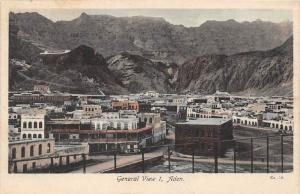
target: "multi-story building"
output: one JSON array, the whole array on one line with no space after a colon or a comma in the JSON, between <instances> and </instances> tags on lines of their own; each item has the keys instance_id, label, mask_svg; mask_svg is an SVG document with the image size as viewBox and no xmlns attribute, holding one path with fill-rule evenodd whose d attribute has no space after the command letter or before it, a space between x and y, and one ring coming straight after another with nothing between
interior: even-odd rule
<instances>
[{"instance_id":1,"label":"multi-story building","mask_svg":"<svg viewBox=\"0 0 300 194\"><path fill-rule=\"evenodd\" d=\"M104 112L101 114L101 118L110 119L115 119L120 118L120 113L118 112Z\"/></svg>"},{"instance_id":2,"label":"multi-story building","mask_svg":"<svg viewBox=\"0 0 300 194\"><path fill-rule=\"evenodd\" d=\"M111 129L120 130L134 130L138 128L138 118L119 118L109 119L99 118L95 118L91 120L92 128L92 129L97 130L113 130Z\"/></svg>"},{"instance_id":3,"label":"multi-story building","mask_svg":"<svg viewBox=\"0 0 300 194\"><path fill-rule=\"evenodd\" d=\"M153 127L152 134L153 136L152 143L156 143L165 139L166 135L166 123L165 121L161 121L161 118L159 113L139 113L138 115L140 123L142 122L149 126L149 125Z\"/></svg>"},{"instance_id":4,"label":"multi-story building","mask_svg":"<svg viewBox=\"0 0 300 194\"><path fill-rule=\"evenodd\" d=\"M16 104L24 104L43 103L62 104L64 104L65 101L69 101L75 99L75 97L70 95L71 94L62 94L58 93L42 94L24 93L20 93L18 94L14 94L12 97L13 103Z\"/></svg>"},{"instance_id":5,"label":"multi-story building","mask_svg":"<svg viewBox=\"0 0 300 194\"><path fill-rule=\"evenodd\" d=\"M191 154L193 153L200 155L214 155L215 149L216 144L218 148L218 155L224 155L227 149L230 145L230 143L222 140L232 140L233 138L232 127L233 129L232 120L228 119L216 118L199 118L199 119L187 121L188 122L180 122L176 124L175 133L175 141L176 151L183 153Z\"/></svg>"},{"instance_id":6,"label":"multi-story building","mask_svg":"<svg viewBox=\"0 0 300 194\"><path fill-rule=\"evenodd\" d=\"M121 100L115 100L113 101L112 102L112 108L115 110L128 110L126 109L135 110L139 110L139 103L137 101Z\"/></svg>"},{"instance_id":7,"label":"multi-story building","mask_svg":"<svg viewBox=\"0 0 300 194\"><path fill-rule=\"evenodd\" d=\"M41 93L42 94L46 93L50 93L50 89L49 86L45 85L34 85L34 91L37 92Z\"/></svg>"},{"instance_id":8,"label":"multi-story building","mask_svg":"<svg viewBox=\"0 0 300 194\"><path fill-rule=\"evenodd\" d=\"M102 112L101 107L100 105L90 104L84 104L86 105L82 105L83 112L83 116L86 117L96 117L100 116Z\"/></svg>"},{"instance_id":9,"label":"multi-story building","mask_svg":"<svg viewBox=\"0 0 300 194\"><path fill-rule=\"evenodd\" d=\"M21 138L24 139L42 139L44 138L45 122L44 117L46 116L43 114L22 114L21 117Z\"/></svg>"}]
</instances>

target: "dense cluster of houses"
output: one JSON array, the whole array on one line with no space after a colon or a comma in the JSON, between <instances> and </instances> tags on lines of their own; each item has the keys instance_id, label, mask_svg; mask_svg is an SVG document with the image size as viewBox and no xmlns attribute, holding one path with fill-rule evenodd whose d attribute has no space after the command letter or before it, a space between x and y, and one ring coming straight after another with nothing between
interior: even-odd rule
<instances>
[{"instance_id":1,"label":"dense cluster of houses","mask_svg":"<svg viewBox=\"0 0 300 194\"><path fill-rule=\"evenodd\" d=\"M75 94L51 92L49 87L45 85L35 85L33 91L17 91L9 93L9 161L21 159L31 159L35 157L58 155L64 153L88 153L107 152L117 150L124 153L137 153L144 147L163 143L167 133L167 122L161 118L169 111L177 112L176 143L180 144L186 141L185 137L200 135L215 137L209 130L225 131L224 135L220 136L220 140L232 137L232 128L234 124L256 127L272 128L284 133L293 133L293 99L282 97L249 97L233 96L227 93L218 91L214 94L205 96L193 95L160 94L154 91L137 94L112 96ZM49 165L49 161L39 162L30 160L12 166L17 171L25 171ZM75 157L66 161L54 161L54 163L66 163L82 161L81 157ZM198 153L210 153L210 144L203 145ZM190 148L186 147L184 151L188 152ZM194 129L190 133L183 132Z\"/></svg>"},{"instance_id":2,"label":"dense cluster of houses","mask_svg":"<svg viewBox=\"0 0 300 194\"><path fill-rule=\"evenodd\" d=\"M201 118L216 118L231 119L234 124L252 127L260 127L272 129L276 130L282 133L293 133L293 101L292 97L260 97L238 96L233 96L227 93L222 92L221 94L217 92L216 94L199 98L194 98L187 103L186 110L186 116L188 119Z\"/></svg>"}]
</instances>

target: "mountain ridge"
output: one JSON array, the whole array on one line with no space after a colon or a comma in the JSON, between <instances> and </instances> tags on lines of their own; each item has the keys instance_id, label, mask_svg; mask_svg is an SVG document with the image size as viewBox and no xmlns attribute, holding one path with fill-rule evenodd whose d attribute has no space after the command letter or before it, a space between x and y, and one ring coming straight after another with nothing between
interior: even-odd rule
<instances>
[{"instance_id":1,"label":"mountain ridge","mask_svg":"<svg viewBox=\"0 0 300 194\"><path fill-rule=\"evenodd\" d=\"M54 89L71 92L94 93L100 88L107 94L115 94L136 93L151 90L170 93L212 93L218 89L236 93L250 92L260 94L285 94L290 95L292 91L293 59L292 23L277 23L259 21L239 23L233 20L223 21L208 21L198 27L186 28L180 25L173 25L160 18L152 19L138 16L122 19L112 16L91 16L84 13L79 17L71 21L61 21L53 22L37 13L15 14L11 13L9 33L10 43L10 59L25 60L31 67L25 70L19 70L19 66L12 62L9 74L17 77L10 77L10 89L29 88L35 83L44 79L46 83L54 84ZM44 51L52 51L57 52L68 49L72 51L59 56L44 58L39 54ZM75 86L68 89L62 86ZM43 69L47 74L43 73Z\"/></svg>"},{"instance_id":2,"label":"mountain ridge","mask_svg":"<svg viewBox=\"0 0 300 194\"><path fill-rule=\"evenodd\" d=\"M61 21L53 22L41 15L26 13L25 15L10 13L10 22L20 27L18 35L25 39L45 45L54 49L71 49L83 44L91 47L106 57L111 55L115 55L125 51L143 56L150 59L181 64L187 60L205 54L223 54L230 55L236 53L259 50L268 50L280 45L292 34L292 23L288 22L283 28L281 24L269 22L254 22L244 23L228 21L206 22L197 27L186 27L182 25L174 25L163 19L150 17L121 17L83 14L71 21Z\"/></svg>"}]
</instances>

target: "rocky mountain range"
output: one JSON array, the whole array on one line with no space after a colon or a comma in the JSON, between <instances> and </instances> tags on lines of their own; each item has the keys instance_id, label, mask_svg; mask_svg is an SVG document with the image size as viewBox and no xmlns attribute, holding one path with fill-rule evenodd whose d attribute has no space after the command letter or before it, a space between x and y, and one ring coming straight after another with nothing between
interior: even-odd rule
<instances>
[{"instance_id":1,"label":"rocky mountain range","mask_svg":"<svg viewBox=\"0 0 300 194\"><path fill-rule=\"evenodd\" d=\"M224 55L206 55L200 56L183 64L179 70L176 85L178 91L187 92L201 91L205 93L212 93L217 90L226 91L233 93L237 93L241 91L246 91L250 94L270 95L274 94L281 95L292 95L293 60L293 40L291 36L282 46L268 51L260 51L241 53L228 56Z\"/></svg>"},{"instance_id":2,"label":"rocky mountain range","mask_svg":"<svg viewBox=\"0 0 300 194\"><path fill-rule=\"evenodd\" d=\"M75 48L81 45L86 45L93 48L105 57L118 54L125 51L129 53L143 56L150 59L159 60L165 62L173 62L180 64L195 57L206 54L221 54L230 55L236 53L271 49L281 45L292 33L292 22L271 23L258 20L253 22L245 22L239 23L234 20L222 21L208 21L197 27L186 27L182 25L174 25L158 17L144 17L140 16L132 17L115 17L107 15L88 15L83 13L76 19L69 21L60 21L54 22L37 13L10 13L10 24L18 26L19 30L18 35L23 39L34 43L40 47L50 49L62 49L62 50Z\"/></svg>"},{"instance_id":3,"label":"rocky mountain range","mask_svg":"<svg viewBox=\"0 0 300 194\"><path fill-rule=\"evenodd\" d=\"M50 84L53 89L72 92L95 93L100 89L107 93L113 94L132 93L150 90L155 90L161 92L195 92L212 93L217 89L232 92L249 92L259 94L291 94L293 69L292 64L292 22L273 23L261 21L247 22L240 23L233 20L223 21L208 21L198 27L187 28L181 25L172 25L162 18L140 17L116 17L104 15L88 15L84 13L79 17L71 21L63 21L53 22L37 13L10 13L10 48L10 89L31 88L34 83L39 82ZM71 49L70 52L57 55L39 55L45 51L54 52ZM21 60L28 65L19 65Z\"/></svg>"}]
</instances>

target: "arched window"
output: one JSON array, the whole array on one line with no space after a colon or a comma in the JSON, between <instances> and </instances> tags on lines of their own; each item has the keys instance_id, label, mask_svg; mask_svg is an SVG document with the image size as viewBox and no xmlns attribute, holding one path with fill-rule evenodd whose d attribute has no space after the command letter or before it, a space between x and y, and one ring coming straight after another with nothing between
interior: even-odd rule
<instances>
[{"instance_id":1,"label":"arched window","mask_svg":"<svg viewBox=\"0 0 300 194\"><path fill-rule=\"evenodd\" d=\"M49 142L47 145L47 153L50 153L51 149L51 146Z\"/></svg>"},{"instance_id":2,"label":"arched window","mask_svg":"<svg viewBox=\"0 0 300 194\"><path fill-rule=\"evenodd\" d=\"M117 124L117 129L120 130L121 128L121 123L119 121Z\"/></svg>"},{"instance_id":3,"label":"arched window","mask_svg":"<svg viewBox=\"0 0 300 194\"><path fill-rule=\"evenodd\" d=\"M12 148L12 159L16 159L16 148Z\"/></svg>"},{"instance_id":4,"label":"arched window","mask_svg":"<svg viewBox=\"0 0 300 194\"><path fill-rule=\"evenodd\" d=\"M105 124L103 122L102 126L102 130L106 129L105 128Z\"/></svg>"},{"instance_id":5,"label":"arched window","mask_svg":"<svg viewBox=\"0 0 300 194\"><path fill-rule=\"evenodd\" d=\"M37 138L37 135L35 134L33 134L33 138Z\"/></svg>"},{"instance_id":6,"label":"arched window","mask_svg":"<svg viewBox=\"0 0 300 194\"><path fill-rule=\"evenodd\" d=\"M23 139L26 139L26 134L23 134Z\"/></svg>"},{"instance_id":7,"label":"arched window","mask_svg":"<svg viewBox=\"0 0 300 194\"><path fill-rule=\"evenodd\" d=\"M276 128L279 128L278 125L279 124L276 124Z\"/></svg>"},{"instance_id":8,"label":"arched window","mask_svg":"<svg viewBox=\"0 0 300 194\"><path fill-rule=\"evenodd\" d=\"M42 135L40 134L38 134L38 138L42 138Z\"/></svg>"},{"instance_id":9,"label":"arched window","mask_svg":"<svg viewBox=\"0 0 300 194\"><path fill-rule=\"evenodd\" d=\"M288 130L288 128L289 127L285 126L285 130Z\"/></svg>"},{"instance_id":10,"label":"arched window","mask_svg":"<svg viewBox=\"0 0 300 194\"><path fill-rule=\"evenodd\" d=\"M247 121L245 121L245 125L247 125Z\"/></svg>"},{"instance_id":11,"label":"arched window","mask_svg":"<svg viewBox=\"0 0 300 194\"><path fill-rule=\"evenodd\" d=\"M43 123L41 122L39 122L39 128L42 128L43 127Z\"/></svg>"},{"instance_id":12,"label":"arched window","mask_svg":"<svg viewBox=\"0 0 300 194\"><path fill-rule=\"evenodd\" d=\"M32 135L30 134L28 134L28 138L31 139L32 137Z\"/></svg>"},{"instance_id":13,"label":"arched window","mask_svg":"<svg viewBox=\"0 0 300 194\"><path fill-rule=\"evenodd\" d=\"M32 144L30 147L30 156L34 156L34 146Z\"/></svg>"},{"instance_id":14,"label":"arched window","mask_svg":"<svg viewBox=\"0 0 300 194\"><path fill-rule=\"evenodd\" d=\"M22 147L21 150L21 156L22 158L25 157L25 147Z\"/></svg>"},{"instance_id":15,"label":"arched window","mask_svg":"<svg viewBox=\"0 0 300 194\"><path fill-rule=\"evenodd\" d=\"M152 118L149 118L149 123L152 123Z\"/></svg>"},{"instance_id":16,"label":"arched window","mask_svg":"<svg viewBox=\"0 0 300 194\"><path fill-rule=\"evenodd\" d=\"M289 126L289 130L291 131L292 130L292 126Z\"/></svg>"},{"instance_id":17,"label":"arched window","mask_svg":"<svg viewBox=\"0 0 300 194\"><path fill-rule=\"evenodd\" d=\"M113 122L110 122L110 127L113 128L114 126Z\"/></svg>"},{"instance_id":18,"label":"arched window","mask_svg":"<svg viewBox=\"0 0 300 194\"><path fill-rule=\"evenodd\" d=\"M32 122L29 122L28 124L28 128L32 128Z\"/></svg>"},{"instance_id":19,"label":"arched window","mask_svg":"<svg viewBox=\"0 0 300 194\"><path fill-rule=\"evenodd\" d=\"M23 122L23 128L27 128L27 122Z\"/></svg>"},{"instance_id":20,"label":"arched window","mask_svg":"<svg viewBox=\"0 0 300 194\"><path fill-rule=\"evenodd\" d=\"M283 129L283 125L280 125L280 129Z\"/></svg>"},{"instance_id":21,"label":"arched window","mask_svg":"<svg viewBox=\"0 0 300 194\"><path fill-rule=\"evenodd\" d=\"M147 118L144 118L144 122L147 123Z\"/></svg>"},{"instance_id":22,"label":"arched window","mask_svg":"<svg viewBox=\"0 0 300 194\"><path fill-rule=\"evenodd\" d=\"M39 155L42 155L42 144L40 144L39 147Z\"/></svg>"},{"instance_id":23,"label":"arched window","mask_svg":"<svg viewBox=\"0 0 300 194\"><path fill-rule=\"evenodd\" d=\"M34 122L34 128L37 128L37 122Z\"/></svg>"}]
</instances>

